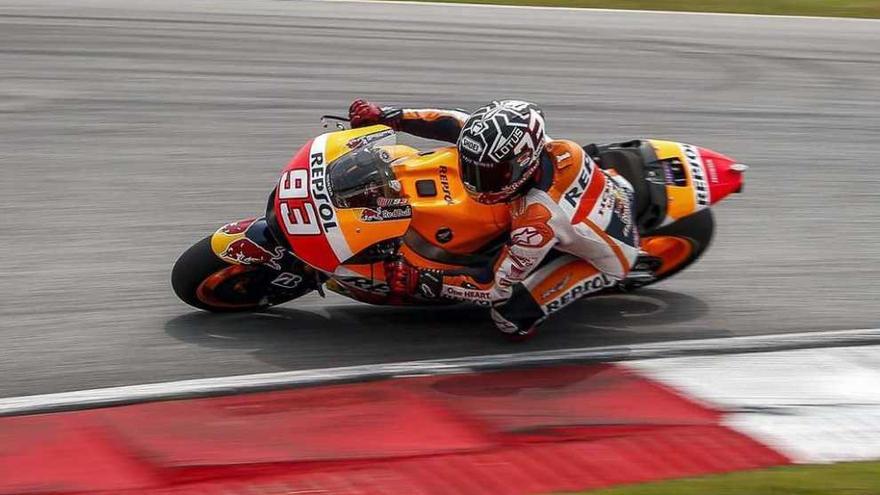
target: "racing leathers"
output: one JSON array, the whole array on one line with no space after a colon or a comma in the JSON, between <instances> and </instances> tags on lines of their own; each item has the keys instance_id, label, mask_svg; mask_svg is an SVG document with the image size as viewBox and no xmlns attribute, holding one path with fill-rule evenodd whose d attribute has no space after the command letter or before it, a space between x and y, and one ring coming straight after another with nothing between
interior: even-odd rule
<instances>
[{"instance_id":1,"label":"racing leathers","mask_svg":"<svg viewBox=\"0 0 880 495\"><path fill-rule=\"evenodd\" d=\"M481 292L488 292L494 321L502 331L512 333L532 328L552 313L581 297L612 285L626 276L638 256L639 237L633 211L633 189L626 180L612 171L603 171L580 146L572 141L548 139L541 154L539 169L524 192L510 202L512 223L509 239L494 265L494 278L484 283L460 274L443 274L441 293L453 297L475 291L460 291L461 286L476 287ZM469 114L457 110L425 109L407 109L384 107L381 111L381 122L397 130L421 137L455 143Z\"/></svg>"}]
</instances>

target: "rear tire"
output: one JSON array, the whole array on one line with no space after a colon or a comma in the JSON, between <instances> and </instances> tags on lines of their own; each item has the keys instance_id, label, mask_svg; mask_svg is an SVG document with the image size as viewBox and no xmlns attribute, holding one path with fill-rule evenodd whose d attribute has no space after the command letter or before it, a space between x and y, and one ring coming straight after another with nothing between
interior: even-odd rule
<instances>
[{"instance_id":1,"label":"rear tire","mask_svg":"<svg viewBox=\"0 0 880 495\"><path fill-rule=\"evenodd\" d=\"M207 236L192 246L179 257L172 270L171 281L173 290L180 299L193 307L212 312L238 312L255 311L294 299L314 289L313 285L306 282L304 274L296 274L302 280L297 286L290 288L277 287L271 283L281 272L262 265L238 265L225 262L216 255L211 247L211 236Z\"/></svg>"},{"instance_id":2,"label":"rear tire","mask_svg":"<svg viewBox=\"0 0 880 495\"><path fill-rule=\"evenodd\" d=\"M690 246L690 251L684 259L676 262L673 266L667 268L654 280L646 284L640 285L640 287L651 285L671 277L690 266L700 258L710 246L714 233L715 224L713 215L710 209L705 209L666 226L658 228L642 234L643 243L647 243L652 237L672 237L687 242Z\"/></svg>"}]
</instances>

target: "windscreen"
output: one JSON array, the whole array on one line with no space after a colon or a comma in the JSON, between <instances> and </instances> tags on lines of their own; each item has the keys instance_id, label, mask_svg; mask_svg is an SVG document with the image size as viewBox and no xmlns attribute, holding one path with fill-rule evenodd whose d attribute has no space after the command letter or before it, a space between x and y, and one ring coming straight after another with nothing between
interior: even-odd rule
<instances>
[{"instance_id":1,"label":"windscreen","mask_svg":"<svg viewBox=\"0 0 880 495\"><path fill-rule=\"evenodd\" d=\"M387 152L377 147L365 147L351 152L334 161L329 167L329 183L334 205L340 208L367 208L376 207L380 198L398 198L399 194L392 185L396 182L390 166L391 157Z\"/></svg>"}]
</instances>

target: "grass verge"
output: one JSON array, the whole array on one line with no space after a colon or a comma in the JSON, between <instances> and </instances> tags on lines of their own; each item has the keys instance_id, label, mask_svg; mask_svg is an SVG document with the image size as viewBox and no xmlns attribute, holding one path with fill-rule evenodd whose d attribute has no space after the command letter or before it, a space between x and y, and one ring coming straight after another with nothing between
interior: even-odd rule
<instances>
[{"instance_id":1,"label":"grass verge","mask_svg":"<svg viewBox=\"0 0 880 495\"><path fill-rule=\"evenodd\" d=\"M650 10L693 11L723 13L735 13L787 15L880 18L880 0L706 0L702 1L696 0L444 0L453 3L473 3L569 7Z\"/></svg>"},{"instance_id":2,"label":"grass verge","mask_svg":"<svg viewBox=\"0 0 880 495\"><path fill-rule=\"evenodd\" d=\"M784 495L880 495L880 462L865 462L824 465L790 466L704 477L683 479L621 487L583 493L591 495Z\"/></svg>"}]
</instances>

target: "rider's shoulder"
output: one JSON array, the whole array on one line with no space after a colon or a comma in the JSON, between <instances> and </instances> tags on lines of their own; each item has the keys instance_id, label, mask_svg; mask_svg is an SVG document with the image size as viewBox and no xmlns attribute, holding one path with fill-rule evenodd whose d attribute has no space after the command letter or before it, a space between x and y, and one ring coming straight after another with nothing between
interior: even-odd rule
<instances>
[{"instance_id":1,"label":"rider's shoulder","mask_svg":"<svg viewBox=\"0 0 880 495\"><path fill-rule=\"evenodd\" d=\"M562 170L569 168L573 165L582 165L584 157L584 151L578 144L573 141L562 139L553 139L546 143L544 148L547 155L552 161L557 170Z\"/></svg>"},{"instance_id":2,"label":"rider's shoulder","mask_svg":"<svg viewBox=\"0 0 880 495\"><path fill-rule=\"evenodd\" d=\"M578 179L584 166L585 154L582 148L575 142L568 140L550 140L544 147L545 155L552 165L552 180L546 184L545 189L554 200L558 201L563 192Z\"/></svg>"}]
</instances>

